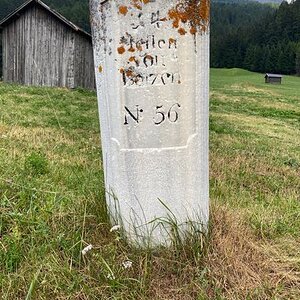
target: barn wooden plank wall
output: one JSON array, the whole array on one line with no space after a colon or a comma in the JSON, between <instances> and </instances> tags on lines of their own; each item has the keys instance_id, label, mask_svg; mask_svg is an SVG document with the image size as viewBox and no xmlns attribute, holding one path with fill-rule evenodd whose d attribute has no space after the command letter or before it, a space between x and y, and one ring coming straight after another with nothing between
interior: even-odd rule
<instances>
[{"instance_id":1,"label":"barn wooden plank wall","mask_svg":"<svg viewBox=\"0 0 300 300\"><path fill-rule=\"evenodd\" d=\"M83 86L91 89L95 89L95 73L93 53L93 48L92 46L85 36L81 35L76 35L75 38L75 65L74 63L75 69L75 86Z\"/></svg>"},{"instance_id":2,"label":"barn wooden plank wall","mask_svg":"<svg viewBox=\"0 0 300 300\"><path fill-rule=\"evenodd\" d=\"M36 5L26 10L20 17L4 27L2 32L3 46L3 80L9 82L15 82L26 85L45 86L55 86L72 88L77 87L82 87L90 89L95 89L95 82L92 41L88 36L78 33L56 18L44 9Z\"/></svg>"}]
</instances>

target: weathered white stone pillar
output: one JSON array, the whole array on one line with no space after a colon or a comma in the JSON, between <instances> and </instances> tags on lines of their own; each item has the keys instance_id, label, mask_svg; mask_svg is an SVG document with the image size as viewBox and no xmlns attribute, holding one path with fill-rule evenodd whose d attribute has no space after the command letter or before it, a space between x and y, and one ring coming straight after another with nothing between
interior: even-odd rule
<instances>
[{"instance_id":1,"label":"weathered white stone pillar","mask_svg":"<svg viewBox=\"0 0 300 300\"><path fill-rule=\"evenodd\" d=\"M175 219L181 230L187 229L186 222L192 221L200 227L200 223L205 227L208 221L209 209L208 125L209 104L209 0L90 0L99 107L101 124L102 146L108 205L113 221L123 225L129 240L139 244L151 241L151 246L170 242L170 228L175 226Z\"/></svg>"}]
</instances>

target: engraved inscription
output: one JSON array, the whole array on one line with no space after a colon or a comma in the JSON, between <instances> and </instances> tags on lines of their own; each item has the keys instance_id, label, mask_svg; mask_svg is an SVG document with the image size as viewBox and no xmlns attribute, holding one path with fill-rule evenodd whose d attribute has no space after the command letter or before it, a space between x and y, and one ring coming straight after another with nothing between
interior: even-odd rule
<instances>
[{"instance_id":1,"label":"engraved inscription","mask_svg":"<svg viewBox=\"0 0 300 300\"><path fill-rule=\"evenodd\" d=\"M116 137L123 149L162 148L187 146L190 136L196 132L195 104L196 64L196 45L195 35L189 33L190 23L180 20L179 28L174 28L174 18L169 13L181 0L167 2L164 6L160 1L134 0L118 1L117 12L120 23L117 29L113 30L115 44L114 59L115 63L109 67L117 66L114 70L118 76L118 85L121 104L118 103L117 125L121 127L121 135Z\"/></svg>"},{"instance_id":2,"label":"engraved inscription","mask_svg":"<svg viewBox=\"0 0 300 300\"><path fill-rule=\"evenodd\" d=\"M128 70L123 70L121 71L123 84L125 86L134 86L132 85L138 86L157 85L180 84L181 82L179 73L158 73L154 74L152 73L148 75L142 74L137 74L131 69L126 69Z\"/></svg>"},{"instance_id":3,"label":"engraved inscription","mask_svg":"<svg viewBox=\"0 0 300 300\"><path fill-rule=\"evenodd\" d=\"M131 119L138 124L140 121L141 114L143 113L143 109L141 109L140 110L139 105L136 105L135 111L131 111L128 107L125 106L125 120L124 125L128 125L129 123L129 119Z\"/></svg>"},{"instance_id":4,"label":"engraved inscription","mask_svg":"<svg viewBox=\"0 0 300 300\"><path fill-rule=\"evenodd\" d=\"M168 121L171 123L176 123L179 119L179 109L181 109L181 105L178 103L176 103L167 109L163 105L159 105L155 107L155 116L153 117L153 121L154 125L160 125L166 121ZM140 124L142 119L142 113L144 113L144 109L143 109L139 107L141 106L137 105L132 109L131 109L126 106L124 108L125 118L124 125L130 125L130 121L134 124Z\"/></svg>"},{"instance_id":5,"label":"engraved inscription","mask_svg":"<svg viewBox=\"0 0 300 300\"><path fill-rule=\"evenodd\" d=\"M140 9L134 16L133 20L130 24L132 30L124 33L120 38L119 46L117 51L120 56L121 63L123 66L120 70L121 80L124 88L153 87L178 85L182 83L181 75L179 69L174 73L174 67L178 61L177 51L178 47L178 39L171 37L163 39L159 33L167 19L163 18L160 10L155 10L149 14L145 14ZM146 123L147 117L152 119L153 125L158 126L167 122L171 124L178 123L181 106L180 102L170 105L170 104L155 105L154 114L152 117L150 111L145 110L140 103L133 106L124 105L124 126L137 125L143 123L142 118ZM147 31L147 26L154 27L156 34L149 34L140 39L142 33ZM128 11L122 6L119 10L120 14L127 15ZM172 63L173 66L172 71L168 69Z\"/></svg>"},{"instance_id":6,"label":"engraved inscription","mask_svg":"<svg viewBox=\"0 0 300 300\"><path fill-rule=\"evenodd\" d=\"M181 107L182 106L178 103L174 103L170 108L166 114L163 105L157 106L156 107L156 118L154 118L155 122L155 125L159 125L163 123L167 120L171 123L175 123L177 122L179 118L179 113L177 109L175 108L180 109Z\"/></svg>"},{"instance_id":7,"label":"engraved inscription","mask_svg":"<svg viewBox=\"0 0 300 300\"><path fill-rule=\"evenodd\" d=\"M120 69L121 76L124 86L131 86L135 85L140 86L144 86L158 84L156 85L181 84L180 73L179 72L170 72L168 69L167 62L174 64L176 64L178 60L177 51L178 47L178 43L177 39L171 37L167 39L158 37L154 34L146 36L146 38L136 38L133 33L126 32L120 39L120 45L117 50L121 57L120 59L125 62L124 67ZM153 13L151 16L150 24L157 24L156 30L159 32L160 26L157 20L162 21L159 17L160 12L158 10L157 13ZM143 21L139 26L144 26L145 22ZM160 72L156 71L160 66ZM151 68L152 72L148 72Z\"/></svg>"}]
</instances>

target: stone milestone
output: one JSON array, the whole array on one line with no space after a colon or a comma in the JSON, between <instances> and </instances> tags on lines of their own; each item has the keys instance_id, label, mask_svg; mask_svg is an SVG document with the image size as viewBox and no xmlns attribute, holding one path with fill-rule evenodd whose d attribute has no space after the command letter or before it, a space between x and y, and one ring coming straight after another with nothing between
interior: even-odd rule
<instances>
[{"instance_id":1,"label":"stone milestone","mask_svg":"<svg viewBox=\"0 0 300 300\"><path fill-rule=\"evenodd\" d=\"M186 222L193 221L206 227L209 213L208 127L209 87L209 0L109 0L105 1L91 0L90 2L96 72L96 78L101 126L102 145L108 208L113 222L122 225L129 240L138 244L150 243L154 245L170 243L172 238L170 234L170 217L178 223L183 231L187 229Z\"/></svg>"}]
</instances>

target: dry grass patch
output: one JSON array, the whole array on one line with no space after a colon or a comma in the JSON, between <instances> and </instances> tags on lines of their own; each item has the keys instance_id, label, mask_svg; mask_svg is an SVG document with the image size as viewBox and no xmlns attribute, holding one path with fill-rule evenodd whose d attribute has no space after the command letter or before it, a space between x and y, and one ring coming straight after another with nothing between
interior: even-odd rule
<instances>
[{"instance_id":1,"label":"dry grass patch","mask_svg":"<svg viewBox=\"0 0 300 300\"><path fill-rule=\"evenodd\" d=\"M271 261L271 265L273 268L273 273L277 280L276 284L281 293L287 297L290 295L296 295L299 297L293 299L300 299L300 250L299 246L300 242L300 239L294 239L288 236L286 237L277 239L263 245L262 250L265 254ZM286 292L290 291L291 293Z\"/></svg>"},{"instance_id":2,"label":"dry grass patch","mask_svg":"<svg viewBox=\"0 0 300 300\"><path fill-rule=\"evenodd\" d=\"M217 101L228 102L229 98L231 97L223 93L217 91L213 91L211 92L210 93L210 98L214 98L219 100ZM235 97L236 102L240 102L240 99L236 98Z\"/></svg>"},{"instance_id":3,"label":"dry grass patch","mask_svg":"<svg viewBox=\"0 0 300 300\"><path fill-rule=\"evenodd\" d=\"M47 155L47 158L56 164L73 165L71 164L84 165L89 164L90 160L88 156L89 152L98 150L100 146L99 138L99 134L91 133L91 137L88 139L83 138L75 133L71 135L59 129L53 128L30 127L12 126L0 125L0 138L2 138L2 143L5 143L5 140L9 141L8 147L3 148L9 157L21 157L26 156L29 150L34 151L41 151ZM60 150L61 148L70 149L74 148L77 149L76 155Z\"/></svg>"},{"instance_id":4,"label":"dry grass patch","mask_svg":"<svg viewBox=\"0 0 300 300\"><path fill-rule=\"evenodd\" d=\"M236 113L226 114L228 113L212 113L212 117L213 116L226 120L231 124L234 125L238 124L240 129L246 129L249 131L257 134L266 136L268 138L275 138L283 142L295 145L299 144L299 130L295 130L295 127L290 125L283 121L278 120L255 115L248 115Z\"/></svg>"},{"instance_id":5,"label":"dry grass patch","mask_svg":"<svg viewBox=\"0 0 300 300\"><path fill-rule=\"evenodd\" d=\"M31 145L37 148L43 148L47 145L54 143L61 144L65 144L69 146L73 146L75 144L74 140L69 137L68 134L64 133L62 130L49 128L43 128L37 127L39 128L31 127L30 128L15 126L10 126L12 127L7 126L6 132L9 138L13 140L17 140Z\"/></svg>"},{"instance_id":6,"label":"dry grass patch","mask_svg":"<svg viewBox=\"0 0 300 300\"><path fill-rule=\"evenodd\" d=\"M262 108L268 108L280 110L287 110L285 111L294 110L299 110L299 106L298 106L294 104L283 102L276 101L272 101L265 99L266 100L260 103L260 104Z\"/></svg>"},{"instance_id":7,"label":"dry grass patch","mask_svg":"<svg viewBox=\"0 0 300 300\"><path fill-rule=\"evenodd\" d=\"M256 294L258 288L262 288L262 283L270 285L267 268L269 261L262 252L258 250L256 238L245 225L242 217L238 211L234 213L227 207L220 207L213 210L212 221L212 225L211 242L207 262L209 272L209 276L214 283L215 287L220 290L221 294L226 299L245 299L250 294ZM266 291L263 291L263 297L266 297Z\"/></svg>"},{"instance_id":8,"label":"dry grass patch","mask_svg":"<svg viewBox=\"0 0 300 300\"><path fill-rule=\"evenodd\" d=\"M225 87L230 90L240 91L253 94L269 96L276 96L280 95L273 90L262 88L260 88L256 86L249 83L244 82L244 83L237 84L233 84Z\"/></svg>"},{"instance_id":9,"label":"dry grass patch","mask_svg":"<svg viewBox=\"0 0 300 300\"><path fill-rule=\"evenodd\" d=\"M299 264L299 250L296 248L291 249L291 254L284 254L283 251L287 241L289 245L292 240L279 240L275 242L258 239L245 223L245 217L238 211L234 211L228 207L214 207L212 215L212 228L211 237L206 264L208 271L208 278L213 284L210 291L212 300L219 294L224 299L299 299L300 294L299 285L300 281Z\"/></svg>"}]
</instances>

